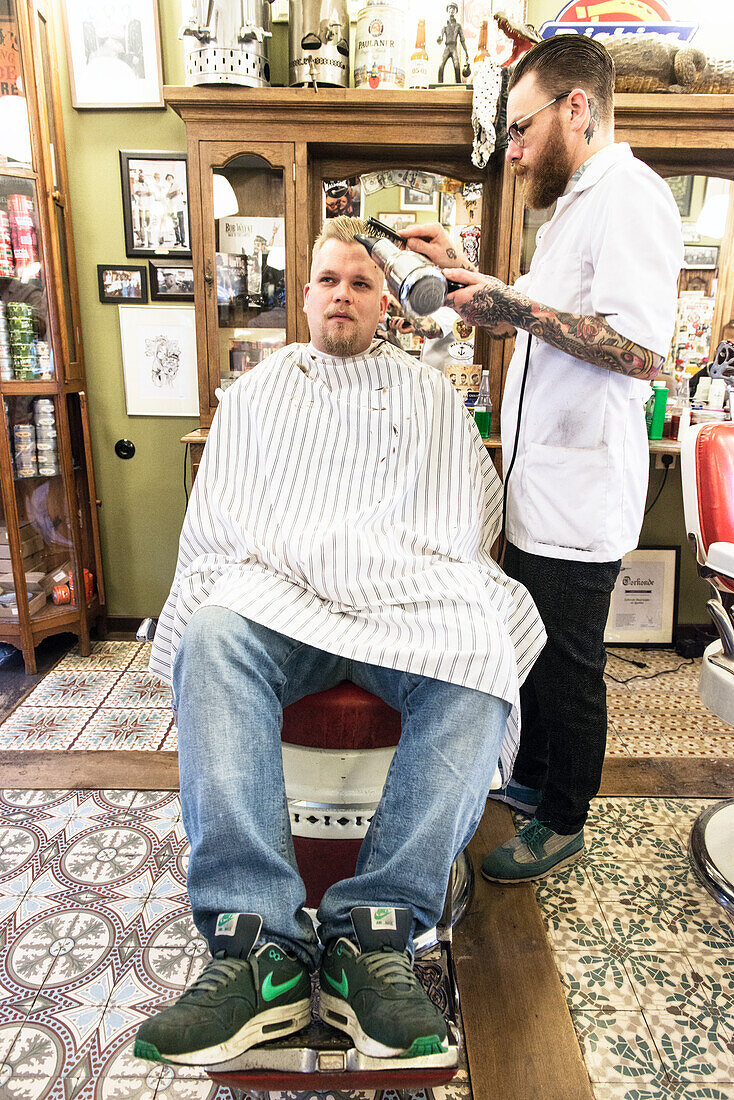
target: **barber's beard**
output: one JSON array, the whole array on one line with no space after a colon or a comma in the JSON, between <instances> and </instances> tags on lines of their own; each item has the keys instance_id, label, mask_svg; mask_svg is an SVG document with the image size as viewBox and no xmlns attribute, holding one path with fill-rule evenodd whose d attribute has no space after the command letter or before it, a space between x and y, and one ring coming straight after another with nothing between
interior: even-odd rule
<instances>
[{"instance_id":1,"label":"barber's beard","mask_svg":"<svg viewBox=\"0 0 734 1100\"><path fill-rule=\"evenodd\" d=\"M526 203L531 209L545 209L551 206L564 192L572 174L572 158L563 141L560 126L556 126L550 134L547 143L534 168L527 173L519 172L524 184L524 195Z\"/></svg>"}]
</instances>

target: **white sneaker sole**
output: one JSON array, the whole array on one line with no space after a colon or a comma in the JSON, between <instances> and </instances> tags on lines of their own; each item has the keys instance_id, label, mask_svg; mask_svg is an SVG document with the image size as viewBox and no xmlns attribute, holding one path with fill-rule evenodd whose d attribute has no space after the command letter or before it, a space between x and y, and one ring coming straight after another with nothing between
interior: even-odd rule
<instances>
[{"instance_id":1,"label":"white sneaker sole","mask_svg":"<svg viewBox=\"0 0 734 1100\"><path fill-rule=\"evenodd\" d=\"M347 1033L352 1039L357 1050L367 1056L377 1058L398 1058L403 1056L406 1052L405 1048L395 1048L379 1043L364 1032L353 1010L344 1000L332 996L324 992L322 987L320 998L320 1012L321 1018L332 1026ZM448 1048L447 1044L444 1049L444 1053Z\"/></svg>"},{"instance_id":2,"label":"white sneaker sole","mask_svg":"<svg viewBox=\"0 0 734 1100\"><path fill-rule=\"evenodd\" d=\"M208 1048L181 1054L170 1054L164 1051L159 1051L160 1057L169 1063L198 1066L216 1065L230 1060L244 1053L255 1045L273 1039L280 1038L299 1031L310 1022L310 997L291 1004L270 1008L259 1013L227 1041Z\"/></svg>"}]
</instances>

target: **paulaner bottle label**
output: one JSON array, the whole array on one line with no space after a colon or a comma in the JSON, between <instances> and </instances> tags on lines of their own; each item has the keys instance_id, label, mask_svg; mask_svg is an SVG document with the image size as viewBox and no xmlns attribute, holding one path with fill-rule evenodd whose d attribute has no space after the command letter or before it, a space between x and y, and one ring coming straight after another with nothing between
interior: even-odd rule
<instances>
[{"instance_id":1,"label":"paulaner bottle label","mask_svg":"<svg viewBox=\"0 0 734 1100\"><path fill-rule=\"evenodd\" d=\"M405 16L401 8L388 4L381 4L363 8L358 14L355 42L354 87L389 88L401 88L405 86L406 73L405 56Z\"/></svg>"}]
</instances>

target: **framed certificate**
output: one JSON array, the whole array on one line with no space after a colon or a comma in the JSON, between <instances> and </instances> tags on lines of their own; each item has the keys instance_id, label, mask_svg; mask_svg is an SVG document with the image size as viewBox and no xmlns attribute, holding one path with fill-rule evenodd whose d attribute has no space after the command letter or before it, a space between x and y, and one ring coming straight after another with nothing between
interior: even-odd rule
<instances>
[{"instance_id":1,"label":"framed certificate","mask_svg":"<svg viewBox=\"0 0 734 1100\"><path fill-rule=\"evenodd\" d=\"M605 642L613 644L648 645L672 644L677 611L680 558L680 547L661 547L636 548L625 556L612 595L609 615L605 632Z\"/></svg>"}]
</instances>

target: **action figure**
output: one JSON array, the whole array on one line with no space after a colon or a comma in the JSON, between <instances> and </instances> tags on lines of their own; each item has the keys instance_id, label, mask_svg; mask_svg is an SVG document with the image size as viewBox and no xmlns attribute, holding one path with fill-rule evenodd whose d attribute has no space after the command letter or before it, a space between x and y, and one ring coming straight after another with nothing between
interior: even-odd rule
<instances>
[{"instance_id":1,"label":"action figure","mask_svg":"<svg viewBox=\"0 0 734 1100\"><path fill-rule=\"evenodd\" d=\"M445 49L439 66L437 78L438 83L443 83L443 76L446 63L451 59L454 68L455 80L457 84L461 82L461 75L460 56L458 44L460 42L466 56L466 63L468 68L469 62L468 52L461 24L457 21L458 3L449 3L446 8L447 16L447 22L443 28L437 40L438 45L445 40Z\"/></svg>"}]
</instances>

